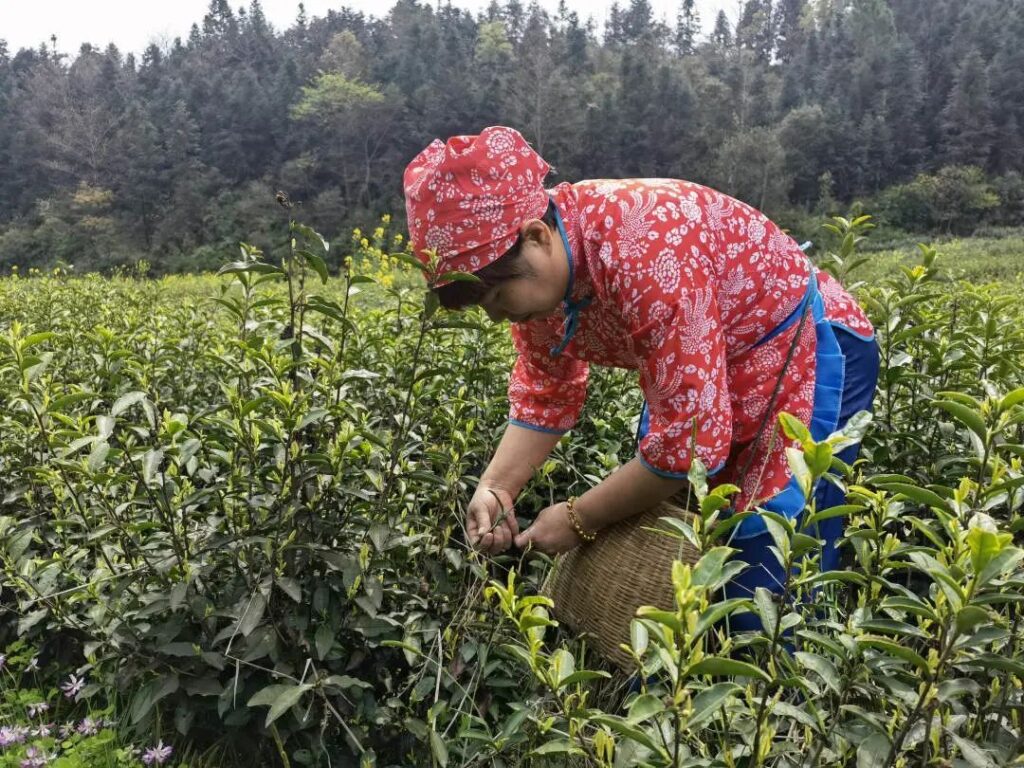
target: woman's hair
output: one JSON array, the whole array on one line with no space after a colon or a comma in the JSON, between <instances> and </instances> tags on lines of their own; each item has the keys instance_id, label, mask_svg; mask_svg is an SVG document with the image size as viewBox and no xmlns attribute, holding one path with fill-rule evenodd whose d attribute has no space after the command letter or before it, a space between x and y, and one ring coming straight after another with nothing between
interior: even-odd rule
<instances>
[{"instance_id":1,"label":"woman's hair","mask_svg":"<svg viewBox=\"0 0 1024 768\"><path fill-rule=\"evenodd\" d=\"M513 278L524 276L532 276L534 272L521 253L522 235L520 234L513 246L504 254L492 263L473 273L481 282L456 281L435 289L442 306L451 310L459 310L473 304L479 303L492 287ZM548 207L541 220L550 227L556 227L556 206L549 200Z\"/></svg>"}]
</instances>

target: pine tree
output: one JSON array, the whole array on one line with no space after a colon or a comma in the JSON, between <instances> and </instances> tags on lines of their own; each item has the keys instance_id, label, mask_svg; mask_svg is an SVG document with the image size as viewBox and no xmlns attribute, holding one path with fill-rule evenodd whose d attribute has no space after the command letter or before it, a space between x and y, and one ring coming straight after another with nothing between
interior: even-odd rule
<instances>
[{"instance_id":1,"label":"pine tree","mask_svg":"<svg viewBox=\"0 0 1024 768\"><path fill-rule=\"evenodd\" d=\"M983 59L977 50L972 50L963 59L957 71L953 86L942 114L943 153L947 163L959 165L975 165L985 168L992 153L995 131L992 117L993 105Z\"/></svg>"},{"instance_id":2,"label":"pine tree","mask_svg":"<svg viewBox=\"0 0 1024 768\"><path fill-rule=\"evenodd\" d=\"M742 47L754 52L759 63L766 66L771 60L775 44L774 33L774 14L771 0L745 0L737 28L737 40Z\"/></svg>"},{"instance_id":3,"label":"pine tree","mask_svg":"<svg viewBox=\"0 0 1024 768\"><path fill-rule=\"evenodd\" d=\"M997 125L992 166L999 173L1021 172L1024 167L1024 131L1015 114L1011 112Z\"/></svg>"},{"instance_id":4,"label":"pine tree","mask_svg":"<svg viewBox=\"0 0 1024 768\"><path fill-rule=\"evenodd\" d=\"M888 82L883 98L882 110L887 128L892 137L893 149L887 181L889 185L911 179L922 167L926 153L925 137L922 125L924 102L924 73L920 58L909 39L903 36L892 51L891 70L887 75Z\"/></svg>"},{"instance_id":5,"label":"pine tree","mask_svg":"<svg viewBox=\"0 0 1024 768\"><path fill-rule=\"evenodd\" d=\"M814 104L797 108L788 113L779 125L778 136L786 158L786 168L792 175L792 185L790 189L790 199L805 206L813 203L820 190L820 177L829 164L833 139L831 128L820 105Z\"/></svg>"},{"instance_id":6,"label":"pine tree","mask_svg":"<svg viewBox=\"0 0 1024 768\"><path fill-rule=\"evenodd\" d=\"M227 0L210 0L208 11L203 20L203 32L206 37L217 37L234 36L238 30L237 21Z\"/></svg>"},{"instance_id":7,"label":"pine tree","mask_svg":"<svg viewBox=\"0 0 1024 768\"><path fill-rule=\"evenodd\" d=\"M112 180L111 185L121 203L120 208L124 214L122 228L136 244L147 249L152 249L156 223L159 219L163 200L163 169L165 160L158 142L158 131L146 113L142 102L132 102L127 109L126 129L120 132L120 149L116 161L117 172Z\"/></svg>"},{"instance_id":8,"label":"pine tree","mask_svg":"<svg viewBox=\"0 0 1024 768\"><path fill-rule=\"evenodd\" d=\"M578 15L574 12L569 12L566 18L566 23L564 35L565 41L565 53L566 59L564 63L568 74L572 77L577 77L591 71L590 52L590 27L580 25Z\"/></svg>"},{"instance_id":9,"label":"pine tree","mask_svg":"<svg viewBox=\"0 0 1024 768\"><path fill-rule=\"evenodd\" d=\"M808 0L779 0L777 12L777 56L780 62L789 63L796 57L803 46L806 35L803 29L803 17Z\"/></svg>"},{"instance_id":10,"label":"pine tree","mask_svg":"<svg viewBox=\"0 0 1024 768\"><path fill-rule=\"evenodd\" d=\"M1024 123L1024 45L1020 44L1024 36L1024 3L1017 2L1005 15L1001 32L997 37L997 49L987 69L992 94L997 97L996 112L998 116L998 138L996 142L996 156L995 167L1003 172L1014 169L1024 170L1024 164L1016 163L1012 160L1022 139L1019 132Z\"/></svg>"},{"instance_id":11,"label":"pine tree","mask_svg":"<svg viewBox=\"0 0 1024 768\"><path fill-rule=\"evenodd\" d=\"M681 56L693 55L700 28L700 19L695 0L681 0L677 14L676 28L673 41L676 52Z\"/></svg>"},{"instance_id":12,"label":"pine tree","mask_svg":"<svg viewBox=\"0 0 1024 768\"><path fill-rule=\"evenodd\" d=\"M11 169L11 132L10 127L15 118L10 105L10 93L14 85L6 41L0 39L0 125L4 125L6 129L0 132L0 169ZM8 173L0 173L0 203L6 203L11 200L13 191L9 187L11 180ZM0 205L0 223L13 217L14 213L10 205Z\"/></svg>"},{"instance_id":13,"label":"pine tree","mask_svg":"<svg viewBox=\"0 0 1024 768\"><path fill-rule=\"evenodd\" d=\"M730 24L728 18L723 10L719 10L711 37L712 43L720 48L725 48L732 45L732 33Z\"/></svg>"},{"instance_id":14,"label":"pine tree","mask_svg":"<svg viewBox=\"0 0 1024 768\"><path fill-rule=\"evenodd\" d=\"M248 25L254 36L258 38L265 38L269 36L270 29L260 2L260 0L252 0L249 8L248 19Z\"/></svg>"}]
</instances>

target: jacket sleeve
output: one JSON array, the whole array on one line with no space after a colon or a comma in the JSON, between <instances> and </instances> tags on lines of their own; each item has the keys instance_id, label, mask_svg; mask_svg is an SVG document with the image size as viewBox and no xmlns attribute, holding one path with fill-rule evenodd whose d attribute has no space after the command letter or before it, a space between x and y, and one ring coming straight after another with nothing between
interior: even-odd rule
<instances>
[{"instance_id":1,"label":"jacket sleeve","mask_svg":"<svg viewBox=\"0 0 1024 768\"><path fill-rule=\"evenodd\" d=\"M636 262L616 260L619 266L606 274L606 289L626 321L629 340L639 368L640 385L648 403L649 429L638 445L638 458L651 471L665 477L684 477L690 467L693 448L711 474L723 468L730 453L733 420L725 354L725 343L714 282L708 279L710 268L701 247L686 241L675 247L655 246L655 255Z\"/></svg>"},{"instance_id":2,"label":"jacket sleeve","mask_svg":"<svg viewBox=\"0 0 1024 768\"><path fill-rule=\"evenodd\" d=\"M509 380L508 395L510 406L510 423L544 432L561 434L575 426L585 400L589 367L586 362L571 357L564 352L556 357L550 354L550 347L559 342L548 323L534 322L512 325L512 337L518 355Z\"/></svg>"}]
</instances>

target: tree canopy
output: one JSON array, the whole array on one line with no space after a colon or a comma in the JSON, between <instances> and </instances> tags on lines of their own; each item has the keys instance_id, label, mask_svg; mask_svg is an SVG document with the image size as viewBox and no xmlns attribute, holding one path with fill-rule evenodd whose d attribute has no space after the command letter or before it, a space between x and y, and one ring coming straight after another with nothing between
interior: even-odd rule
<instances>
[{"instance_id":1,"label":"tree canopy","mask_svg":"<svg viewBox=\"0 0 1024 768\"><path fill-rule=\"evenodd\" d=\"M892 190L939 189L957 179L976 193L979 182L998 202L984 215L1019 225L1024 149L1024 47L1024 1L1008 0L745 0L735 22L721 12L703 37L693 0L682 0L672 22L657 20L648 0L633 0L614 6L603 30L561 5L555 14L517 0L495 0L479 15L447 4L399 0L379 19L344 8L310 19L302 7L290 28L277 31L267 20L258 0L234 10L226 0L215 0L185 40L147 48L140 57L86 44L72 57L53 44L13 52L0 40L0 267L66 261L98 268L145 258L160 270L215 266L239 239L268 237L281 217L273 198L279 188L300 204L302 218L331 237L388 211L402 216L402 168L427 142L501 123L516 126L557 169L552 182L597 177L653 176L686 178L717 187L773 214L875 196L893 208ZM902 224L952 227L957 215L907 220Z\"/></svg>"}]
</instances>

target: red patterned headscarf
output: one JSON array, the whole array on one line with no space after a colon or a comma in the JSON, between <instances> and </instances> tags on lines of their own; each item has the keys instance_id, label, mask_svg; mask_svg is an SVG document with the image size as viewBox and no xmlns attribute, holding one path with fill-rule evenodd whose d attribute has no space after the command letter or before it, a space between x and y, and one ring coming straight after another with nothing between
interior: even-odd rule
<instances>
[{"instance_id":1,"label":"red patterned headscarf","mask_svg":"<svg viewBox=\"0 0 1024 768\"><path fill-rule=\"evenodd\" d=\"M441 272L453 271L472 272L481 269L505 254L516 242L521 224L528 219L542 217L548 205L548 196L542 182L551 167L528 144L520 133L512 128L498 126L486 128L478 135L454 136L444 143L436 139L413 159L404 172L404 185L410 240L415 256L425 262L424 249L437 249Z\"/></svg>"}]
</instances>

